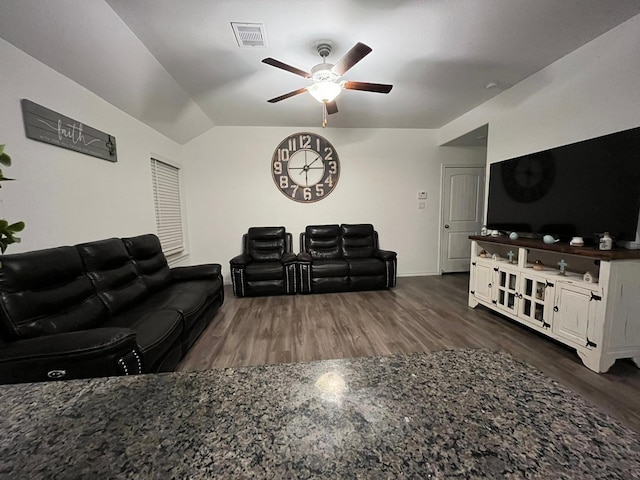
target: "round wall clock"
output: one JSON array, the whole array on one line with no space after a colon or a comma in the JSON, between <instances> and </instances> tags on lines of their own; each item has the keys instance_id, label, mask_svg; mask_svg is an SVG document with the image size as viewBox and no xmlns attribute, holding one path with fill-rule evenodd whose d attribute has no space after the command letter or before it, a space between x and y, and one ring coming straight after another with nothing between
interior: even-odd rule
<instances>
[{"instance_id":1,"label":"round wall clock","mask_svg":"<svg viewBox=\"0 0 640 480\"><path fill-rule=\"evenodd\" d=\"M535 155L524 156L519 158L515 161L504 162L501 166L501 173L503 184L508 195L517 202L524 203L531 203L540 199L545 196L553 185L555 176L555 164L549 154L543 152Z\"/></svg>"},{"instance_id":2,"label":"round wall clock","mask_svg":"<svg viewBox=\"0 0 640 480\"><path fill-rule=\"evenodd\" d=\"M278 189L287 197L298 202L309 203L319 201L328 195L335 189L340 173L340 165L338 155L332 144L322 136L312 133L303 132L289 135L279 144L274 152L271 163L273 179Z\"/></svg>"}]
</instances>

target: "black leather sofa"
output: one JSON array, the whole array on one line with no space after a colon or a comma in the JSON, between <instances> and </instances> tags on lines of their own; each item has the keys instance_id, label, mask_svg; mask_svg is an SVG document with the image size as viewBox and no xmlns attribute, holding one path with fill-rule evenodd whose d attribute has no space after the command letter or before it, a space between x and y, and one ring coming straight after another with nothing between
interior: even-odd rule
<instances>
[{"instance_id":1,"label":"black leather sofa","mask_svg":"<svg viewBox=\"0 0 640 480\"><path fill-rule=\"evenodd\" d=\"M298 256L299 286L297 291L302 294L385 289L395 287L396 283L397 257L396 252L379 249L378 236L372 224L325 225L307 226L304 232L300 234L300 252Z\"/></svg>"},{"instance_id":2,"label":"black leather sofa","mask_svg":"<svg viewBox=\"0 0 640 480\"><path fill-rule=\"evenodd\" d=\"M0 279L0 383L12 383L171 371L190 348L225 300L220 264L169 268L157 236L149 234L128 238L113 238L76 245L1 256Z\"/></svg>"},{"instance_id":3,"label":"black leather sofa","mask_svg":"<svg viewBox=\"0 0 640 480\"><path fill-rule=\"evenodd\" d=\"M286 232L285 227L278 226L276 227L252 227L242 236L243 253L230 260L230 265L234 295L238 297L287 294L296 294L296 269L297 257L292 251L292 234Z\"/></svg>"}]
</instances>

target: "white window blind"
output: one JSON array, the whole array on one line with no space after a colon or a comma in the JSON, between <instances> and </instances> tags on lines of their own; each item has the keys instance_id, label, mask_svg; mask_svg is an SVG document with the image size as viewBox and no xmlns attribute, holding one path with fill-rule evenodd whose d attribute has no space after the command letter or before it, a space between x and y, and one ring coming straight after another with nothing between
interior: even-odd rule
<instances>
[{"instance_id":1,"label":"white window blind","mask_svg":"<svg viewBox=\"0 0 640 480\"><path fill-rule=\"evenodd\" d=\"M167 256L182 252L184 248L183 226L180 196L179 169L176 167L152 158L151 161L153 188L157 230L163 251Z\"/></svg>"}]
</instances>

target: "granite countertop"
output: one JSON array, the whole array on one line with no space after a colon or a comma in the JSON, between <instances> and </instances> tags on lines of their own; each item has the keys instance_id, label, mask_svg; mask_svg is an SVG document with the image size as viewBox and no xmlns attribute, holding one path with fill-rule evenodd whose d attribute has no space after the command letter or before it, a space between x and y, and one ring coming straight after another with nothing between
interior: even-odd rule
<instances>
[{"instance_id":1,"label":"granite countertop","mask_svg":"<svg viewBox=\"0 0 640 480\"><path fill-rule=\"evenodd\" d=\"M133 478L367 478L640 478L640 436L528 365L504 353L478 349L230 369L0 386L2 413L0 420L0 478L22 479Z\"/></svg>"}]
</instances>

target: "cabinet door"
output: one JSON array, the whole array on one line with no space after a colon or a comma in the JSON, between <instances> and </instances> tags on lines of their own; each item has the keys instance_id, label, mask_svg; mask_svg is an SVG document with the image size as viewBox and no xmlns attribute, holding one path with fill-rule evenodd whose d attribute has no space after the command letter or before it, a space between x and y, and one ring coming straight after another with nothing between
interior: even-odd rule
<instances>
[{"instance_id":1,"label":"cabinet door","mask_svg":"<svg viewBox=\"0 0 640 480\"><path fill-rule=\"evenodd\" d=\"M564 338L576 344L584 346L590 344L588 337L589 327L593 325L597 306L597 301L594 300L593 291L578 287L574 285L556 282L555 289L555 304L552 325L552 331Z\"/></svg>"},{"instance_id":2,"label":"cabinet door","mask_svg":"<svg viewBox=\"0 0 640 480\"><path fill-rule=\"evenodd\" d=\"M501 268L497 268L496 275L497 275L496 284L496 297L494 300L499 309L515 314L518 312L518 299L519 295L518 291L519 285L519 276L518 272Z\"/></svg>"},{"instance_id":3,"label":"cabinet door","mask_svg":"<svg viewBox=\"0 0 640 480\"><path fill-rule=\"evenodd\" d=\"M471 278L472 293L478 301L482 301L490 304L492 300L492 284L493 266L477 261L472 263Z\"/></svg>"},{"instance_id":4,"label":"cabinet door","mask_svg":"<svg viewBox=\"0 0 640 480\"><path fill-rule=\"evenodd\" d=\"M551 326L550 320L552 315L552 309L554 297L551 284L545 279L523 274L521 278L519 301L519 317L538 326L547 327Z\"/></svg>"}]
</instances>

